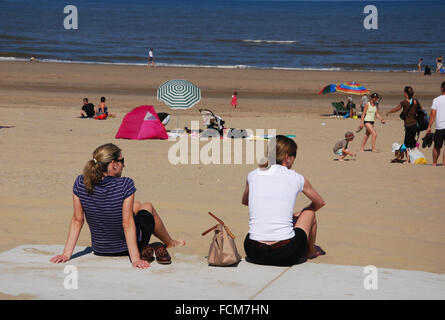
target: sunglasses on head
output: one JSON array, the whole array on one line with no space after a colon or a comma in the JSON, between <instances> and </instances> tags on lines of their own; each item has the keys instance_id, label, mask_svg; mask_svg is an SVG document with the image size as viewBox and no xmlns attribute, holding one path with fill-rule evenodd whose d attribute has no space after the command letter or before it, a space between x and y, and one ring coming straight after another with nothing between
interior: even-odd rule
<instances>
[{"instance_id":1,"label":"sunglasses on head","mask_svg":"<svg viewBox=\"0 0 445 320\"><path fill-rule=\"evenodd\" d=\"M121 162L123 166L124 164L124 158L120 159L116 159L113 161Z\"/></svg>"}]
</instances>

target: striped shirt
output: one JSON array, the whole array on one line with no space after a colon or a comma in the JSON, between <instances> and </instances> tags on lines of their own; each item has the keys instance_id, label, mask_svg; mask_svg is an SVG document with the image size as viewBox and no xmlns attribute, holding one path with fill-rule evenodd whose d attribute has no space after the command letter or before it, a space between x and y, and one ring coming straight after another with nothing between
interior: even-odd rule
<instances>
[{"instance_id":1,"label":"striped shirt","mask_svg":"<svg viewBox=\"0 0 445 320\"><path fill-rule=\"evenodd\" d=\"M127 177L116 177L106 176L102 181L95 185L93 194L88 194L84 182L83 175L79 175L76 179L73 188L73 193L78 196L85 214L85 217L90 229L92 245L94 251L100 253L114 253L128 251L122 222L122 208L124 200L136 192L133 180Z\"/></svg>"}]
</instances>

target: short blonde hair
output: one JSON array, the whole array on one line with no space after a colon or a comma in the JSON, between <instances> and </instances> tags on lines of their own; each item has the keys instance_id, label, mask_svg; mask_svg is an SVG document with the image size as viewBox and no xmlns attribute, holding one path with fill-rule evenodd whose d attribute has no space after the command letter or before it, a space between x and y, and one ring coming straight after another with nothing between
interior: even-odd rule
<instances>
[{"instance_id":1,"label":"short blonde hair","mask_svg":"<svg viewBox=\"0 0 445 320\"><path fill-rule=\"evenodd\" d=\"M263 158L259 165L260 168L265 169L269 167L274 164L282 164L284 160L286 155L288 156L292 156L296 157L298 147L294 140L282 135L278 135L269 142L267 153L267 157Z\"/></svg>"}]
</instances>

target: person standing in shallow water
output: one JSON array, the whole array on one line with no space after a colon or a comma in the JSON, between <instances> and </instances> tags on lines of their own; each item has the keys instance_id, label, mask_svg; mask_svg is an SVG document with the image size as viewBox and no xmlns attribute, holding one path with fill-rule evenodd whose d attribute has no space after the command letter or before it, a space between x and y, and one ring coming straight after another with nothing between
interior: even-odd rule
<instances>
[{"instance_id":1,"label":"person standing in shallow water","mask_svg":"<svg viewBox=\"0 0 445 320\"><path fill-rule=\"evenodd\" d=\"M152 47L149 51L148 56L148 66L152 65L153 67L154 65L154 56L153 49Z\"/></svg>"},{"instance_id":2,"label":"person standing in shallow water","mask_svg":"<svg viewBox=\"0 0 445 320\"><path fill-rule=\"evenodd\" d=\"M172 239L165 227L159 215L152 204L148 202L142 204L134 199L136 190L133 180L127 177L122 177L122 173L125 166L121 150L115 145L110 143L100 146L94 151L92 159L88 161L84 168L83 173L76 178L73 189L73 199L74 213L72 217L67 240L63 253L50 259L51 263L64 263L70 260L79 237L85 218L89 226L93 251L95 255L106 256L129 256L132 266L136 268L148 268L155 253L157 262L163 264L171 264L171 259L168 253L167 248L185 245L185 241ZM149 244L150 239L152 234L158 238L164 243Z\"/></svg>"}]
</instances>

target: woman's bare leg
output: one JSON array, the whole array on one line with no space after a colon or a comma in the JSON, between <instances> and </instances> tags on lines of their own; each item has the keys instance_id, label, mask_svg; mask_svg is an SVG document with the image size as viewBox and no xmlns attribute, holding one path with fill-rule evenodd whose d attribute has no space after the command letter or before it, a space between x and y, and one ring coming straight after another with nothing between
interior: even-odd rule
<instances>
[{"instance_id":1,"label":"woman's bare leg","mask_svg":"<svg viewBox=\"0 0 445 320\"><path fill-rule=\"evenodd\" d=\"M306 256L310 258L314 258L325 253L321 249L315 245L316 239L317 228L317 224L314 210L304 210L300 215L297 220L294 226L296 228L300 228L305 231L308 239L308 247Z\"/></svg>"},{"instance_id":2,"label":"woman's bare leg","mask_svg":"<svg viewBox=\"0 0 445 320\"><path fill-rule=\"evenodd\" d=\"M166 228L156 210L150 202L145 202L147 203L139 204L138 210L146 210L151 213L155 221L155 225L153 234L163 242L167 247L167 248L179 246L185 246L185 241L180 239L176 240L171 238ZM134 204L136 205L137 200Z\"/></svg>"},{"instance_id":3,"label":"woman's bare leg","mask_svg":"<svg viewBox=\"0 0 445 320\"><path fill-rule=\"evenodd\" d=\"M367 124L369 123L365 124L365 125L371 134L372 136L372 152L376 152L376 147L375 149L376 143L377 134L376 132L373 124Z\"/></svg>"},{"instance_id":4,"label":"woman's bare leg","mask_svg":"<svg viewBox=\"0 0 445 320\"><path fill-rule=\"evenodd\" d=\"M363 139L362 142L360 149L361 152L363 152L367 141L369 137L370 133L370 130L369 132L367 128L366 127L366 131Z\"/></svg>"}]
</instances>

